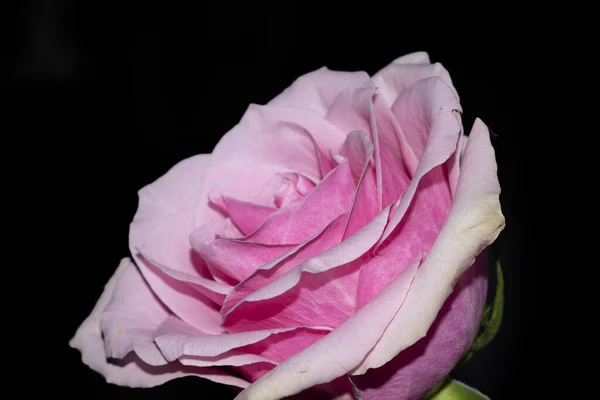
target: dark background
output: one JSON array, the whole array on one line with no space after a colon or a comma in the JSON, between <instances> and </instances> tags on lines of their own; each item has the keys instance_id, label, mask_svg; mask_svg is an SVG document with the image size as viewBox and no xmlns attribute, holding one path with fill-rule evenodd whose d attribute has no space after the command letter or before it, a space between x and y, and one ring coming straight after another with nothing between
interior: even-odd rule
<instances>
[{"instance_id":1,"label":"dark background","mask_svg":"<svg viewBox=\"0 0 600 400\"><path fill-rule=\"evenodd\" d=\"M153 389L136 390L110 385L80 362L80 354L66 345L81 322L87 316L121 258L128 255L127 241L128 227L137 206L137 190L160 176L178 161L193 154L210 152L221 136L234 126L250 103L265 104L300 75L323 66L341 70L364 70L371 74L402 54L423 50L449 70L462 101L467 132L476 116L482 118L493 131L502 191L501 199L508 226L499 238L506 285L505 323L495 341L454 374L496 400L524 398L539 387L532 374L543 363L530 346L536 330L533 318L536 308L534 275L538 268L529 253L535 189L530 185L536 169L529 143L538 135L527 124L534 112L529 103L536 95L529 78L538 71L534 50L545 46L546 37L541 31L526 29L519 14L496 8L484 12L475 9L450 17L445 10L411 11L373 2L345 6L330 11L303 3L276 3L261 10L256 4L224 2L207 6L167 3L113 4L96 1L41 0L21 3L13 18L15 29L11 46L3 48L2 93L10 95L9 113L18 121L18 133L30 150L41 154L41 164L31 176L44 195L41 203L51 220L47 234L58 243L49 254L67 261L49 264L60 278L52 296L57 301L47 346L57 350L48 369L46 393L84 398L138 399L233 398L229 389L195 378L183 378Z\"/></svg>"}]
</instances>

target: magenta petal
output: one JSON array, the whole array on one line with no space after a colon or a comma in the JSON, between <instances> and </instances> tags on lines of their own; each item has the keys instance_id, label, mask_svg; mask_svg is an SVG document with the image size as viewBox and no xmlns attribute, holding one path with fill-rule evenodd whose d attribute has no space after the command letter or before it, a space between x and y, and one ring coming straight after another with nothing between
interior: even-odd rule
<instances>
[{"instance_id":1,"label":"magenta petal","mask_svg":"<svg viewBox=\"0 0 600 400\"><path fill-rule=\"evenodd\" d=\"M226 212L229 217L242 233L246 235L252 232L271 214L276 211L276 208L268 207L255 204L227 197L221 196L210 200Z\"/></svg>"},{"instance_id":2,"label":"magenta petal","mask_svg":"<svg viewBox=\"0 0 600 400\"><path fill-rule=\"evenodd\" d=\"M294 173L281 174L282 183L280 189L275 194L275 205L280 208L300 201L315 187L315 184L303 175Z\"/></svg>"},{"instance_id":3,"label":"magenta petal","mask_svg":"<svg viewBox=\"0 0 600 400\"><path fill-rule=\"evenodd\" d=\"M434 180L428 175L422 180L427 183L422 189L417 191L408 210L394 232L381 245L377 251L377 255L362 267L358 284L357 309L367 304L414 261L418 254L429 251L446 220L451 206L451 201L446 182L443 178Z\"/></svg>"},{"instance_id":4,"label":"magenta petal","mask_svg":"<svg viewBox=\"0 0 600 400\"><path fill-rule=\"evenodd\" d=\"M366 164L370 162L375 149L374 144L366 133L361 131L353 131L349 133L340 149L339 154L347 159L354 178L357 184L363 174Z\"/></svg>"},{"instance_id":5,"label":"magenta petal","mask_svg":"<svg viewBox=\"0 0 600 400\"><path fill-rule=\"evenodd\" d=\"M385 207L397 202L410 183L410 179L397 156L393 153L384 141L379 141L379 149L381 162L382 178L382 205Z\"/></svg>"},{"instance_id":6,"label":"magenta petal","mask_svg":"<svg viewBox=\"0 0 600 400\"><path fill-rule=\"evenodd\" d=\"M345 162L338 166L333 170L306 196L290 219L286 232L283 237L283 243L302 243L315 234L326 227L331 221L340 215L349 211L355 189L355 185L349 163Z\"/></svg>"}]
</instances>

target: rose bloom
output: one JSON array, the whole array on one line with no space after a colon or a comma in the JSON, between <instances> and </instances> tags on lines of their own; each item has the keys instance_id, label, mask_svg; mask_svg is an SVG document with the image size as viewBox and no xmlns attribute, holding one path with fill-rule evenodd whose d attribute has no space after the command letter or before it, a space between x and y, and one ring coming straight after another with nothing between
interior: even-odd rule
<instances>
[{"instance_id":1,"label":"rose bloom","mask_svg":"<svg viewBox=\"0 0 600 400\"><path fill-rule=\"evenodd\" d=\"M123 259L89 317L82 324L69 344L81 352L83 362L114 384L135 387L151 387L182 376L194 375L239 388L236 399L324 398L351 399L358 390L364 399L417 399L441 380L469 349L479 329L487 288L485 250L504 227L495 157L486 126L477 118L468 137L463 134L460 101L447 71L438 63L432 65L424 52L402 56L371 77L363 72L338 72L323 68L302 76L266 106L251 105L237 126L224 135L211 154L201 154L181 161L160 178L139 191L139 206L129 230L131 257Z\"/></svg>"}]
</instances>

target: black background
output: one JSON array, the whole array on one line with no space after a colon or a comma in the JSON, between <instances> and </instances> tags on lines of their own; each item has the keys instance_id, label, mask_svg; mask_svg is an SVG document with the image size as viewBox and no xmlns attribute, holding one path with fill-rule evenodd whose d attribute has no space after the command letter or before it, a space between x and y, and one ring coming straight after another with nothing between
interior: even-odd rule
<instances>
[{"instance_id":1,"label":"black background","mask_svg":"<svg viewBox=\"0 0 600 400\"><path fill-rule=\"evenodd\" d=\"M42 156L42 163L29 177L44 195L42 205L51 221L43 233L57 242L50 255L63 261L48 264L58 277L53 296L59 303L52 308L46 345L57 352L44 376L48 378L46 393L84 398L162 399L187 398L233 398L229 389L195 378L183 378L153 389L137 390L112 386L81 363L79 353L66 345L81 322L87 316L121 258L128 255L127 240L129 223L137 207L137 190L157 178L178 161L193 154L210 152L222 135L238 122L249 103L265 104L300 75L323 66L341 70L364 70L371 74L402 54L423 50L449 70L462 101L467 132L476 116L482 118L493 131L502 189L501 201L508 225L499 240L506 283L506 307L503 327L494 342L455 373L457 377L483 391L494 400L524 398L538 389L532 373L542 362L530 347L535 330L535 266L529 253L535 190L530 184L535 172L529 144L537 133L525 127L535 112L529 105L535 95L529 76L538 72L532 49L544 48L547 37L538 30L526 29L519 14L500 9L458 11L458 17L450 17L446 10L413 12L398 5L368 2L327 10L304 3L276 3L260 9L256 4L224 2L207 6L168 3L112 4L96 1L40 0L23 3L13 19L16 33L11 47L5 47L2 75L3 93L9 93L20 137Z\"/></svg>"}]
</instances>

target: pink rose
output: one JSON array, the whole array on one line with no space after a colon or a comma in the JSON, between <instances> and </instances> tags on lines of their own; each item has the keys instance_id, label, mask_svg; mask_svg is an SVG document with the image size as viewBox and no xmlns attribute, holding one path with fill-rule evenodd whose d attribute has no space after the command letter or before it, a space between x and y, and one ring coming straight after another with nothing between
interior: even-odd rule
<instances>
[{"instance_id":1,"label":"pink rose","mask_svg":"<svg viewBox=\"0 0 600 400\"><path fill-rule=\"evenodd\" d=\"M139 207L130 228L130 249L134 260L124 258L89 317L83 323L70 343L82 353L83 362L106 377L108 383L147 388L184 375L195 375L243 389L236 399L278 399L296 394L330 398L352 398L352 382L366 399L416 399L440 380L468 350L478 330L487 287L482 250L492 242L504 227L494 153L485 124L477 119L468 138L463 133L460 102L447 71L439 64L430 64L427 53L415 53L401 57L370 78L365 72L336 72L323 68L301 77L266 106L251 105L238 125L226 134L212 152L185 159L139 193Z\"/></svg>"}]
</instances>

